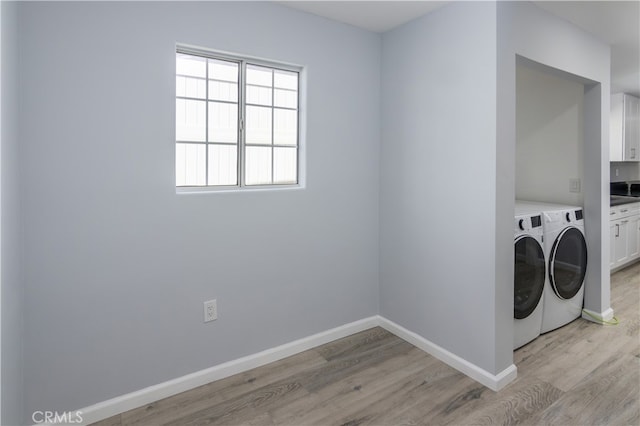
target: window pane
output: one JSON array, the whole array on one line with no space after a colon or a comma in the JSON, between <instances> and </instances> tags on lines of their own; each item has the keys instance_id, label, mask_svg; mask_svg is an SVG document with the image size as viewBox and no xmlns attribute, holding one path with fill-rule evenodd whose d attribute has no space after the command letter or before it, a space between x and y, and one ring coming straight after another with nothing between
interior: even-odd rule
<instances>
[{"instance_id":1,"label":"window pane","mask_svg":"<svg viewBox=\"0 0 640 426\"><path fill-rule=\"evenodd\" d=\"M293 72L281 70L274 70L274 86L277 88L282 88L296 90L298 89L298 72Z\"/></svg>"},{"instance_id":2,"label":"window pane","mask_svg":"<svg viewBox=\"0 0 640 426\"><path fill-rule=\"evenodd\" d=\"M285 183L297 183L297 148L276 148L274 150L274 163L273 167L274 183L284 184Z\"/></svg>"},{"instance_id":3,"label":"window pane","mask_svg":"<svg viewBox=\"0 0 640 426\"><path fill-rule=\"evenodd\" d=\"M205 101L201 101L180 99L176 99L176 140L181 141L205 141L206 124L205 123Z\"/></svg>"},{"instance_id":4,"label":"window pane","mask_svg":"<svg viewBox=\"0 0 640 426\"><path fill-rule=\"evenodd\" d=\"M237 83L238 81L238 71L239 67L237 63L221 60L209 59L209 79L222 80L230 82Z\"/></svg>"},{"instance_id":5,"label":"window pane","mask_svg":"<svg viewBox=\"0 0 640 426\"><path fill-rule=\"evenodd\" d=\"M213 80L209 80L209 99L216 100L235 102L237 102L238 98L238 85L235 83L222 82Z\"/></svg>"},{"instance_id":6,"label":"window pane","mask_svg":"<svg viewBox=\"0 0 640 426\"><path fill-rule=\"evenodd\" d=\"M288 110L274 109L274 144L279 145L297 145L297 112L293 110Z\"/></svg>"},{"instance_id":7,"label":"window pane","mask_svg":"<svg viewBox=\"0 0 640 426\"><path fill-rule=\"evenodd\" d=\"M220 142L237 143L237 135L238 111L237 104L232 104L213 102L209 102L209 142Z\"/></svg>"},{"instance_id":8,"label":"window pane","mask_svg":"<svg viewBox=\"0 0 640 426\"><path fill-rule=\"evenodd\" d=\"M239 171L243 172L242 181L247 185L295 184L298 180L298 143L299 73L272 68L268 65L247 64L245 69L243 60L210 58L198 54L176 53L176 186L236 186L240 184ZM239 138L241 114L243 119L242 144Z\"/></svg>"},{"instance_id":9,"label":"window pane","mask_svg":"<svg viewBox=\"0 0 640 426\"><path fill-rule=\"evenodd\" d=\"M254 85L258 85L272 87L272 69L253 65L247 65L246 76L247 84Z\"/></svg>"},{"instance_id":10,"label":"window pane","mask_svg":"<svg viewBox=\"0 0 640 426\"><path fill-rule=\"evenodd\" d=\"M246 147L245 172L245 183L248 185L271 184L271 148L267 147Z\"/></svg>"},{"instance_id":11,"label":"window pane","mask_svg":"<svg viewBox=\"0 0 640 426\"><path fill-rule=\"evenodd\" d=\"M297 108L297 92L289 90L275 89L274 94L274 105L278 107Z\"/></svg>"},{"instance_id":12,"label":"window pane","mask_svg":"<svg viewBox=\"0 0 640 426\"><path fill-rule=\"evenodd\" d=\"M250 104L256 104L272 106L272 89L260 86L247 85L246 102Z\"/></svg>"},{"instance_id":13,"label":"window pane","mask_svg":"<svg viewBox=\"0 0 640 426\"><path fill-rule=\"evenodd\" d=\"M209 180L208 185L237 185L237 150L236 146L222 145L209 145L208 178Z\"/></svg>"},{"instance_id":14,"label":"window pane","mask_svg":"<svg viewBox=\"0 0 640 426\"><path fill-rule=\"evenodd\" d=\"M176 54L176 73L178 74L196 77L205 77L206 73L206 59L201 57L183 54Z\"/></svg>"},{"instance_id":15,"label":"window pane","mask_svg":"<svg viewBox=\"0 0 640 426\"><path fill-rule=\"evenodd\" d=\"M272 117L272 109L270 108L251 106L246 106L246 143L251 144L271 144Z\"/></svg>"},{"instance_id":16,"label":"window pane","mask_svg":"<svg viewBox=\"0 0 640 426\"><path fill-rule=\"evenodd\" d=\"M205 144L188 144L178 143L176 146L176 186L198 186L206 184L205 161Z\"/></svg>"},{"instance_id":17,"label":"window pane","mask_svg":"<svg viewBox=\"0 0 640 426\"><path fill-rule=\"evenodd\" d=\"M176 76L176 96L179 96L195 98L200 98L204 99L205 95L206 87L205 80L194 78L184 77L180 76Z\"/></svg>"}]
</instances>

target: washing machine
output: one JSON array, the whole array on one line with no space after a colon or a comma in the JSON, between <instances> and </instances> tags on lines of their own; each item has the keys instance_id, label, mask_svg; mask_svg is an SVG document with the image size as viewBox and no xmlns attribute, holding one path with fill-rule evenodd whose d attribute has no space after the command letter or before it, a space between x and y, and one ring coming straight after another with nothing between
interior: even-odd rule
<instances>
[{"instance_id":1,"label":"washing machine","mask_svg":"<svg viewBox=\"0 0 640 426\"><path fill-rule=\"evenodd\" d=\"M530 209L516 204L514 250L514 344L512 348L516 349L530 342L539 336L541 332L543 309L544 288L546 280L546 260L544 255L542 221L540 211Z\"/></svg>"},{"instance_id":2,"label":"washing machine","mask_svg":"<svg viewBox=\"0 0 640 426\"><path fill-rule=\"evenodd\" d=\"M546 333L569 323L581 316L584 299L584 282L587 266L587 248L585 234L583 211L582 207L552 204L532 203L521 202L521 205L541 210L545 258L547 262L547 276L543 298L543 309L541 333Z\"/></svg>"}]
</instances>

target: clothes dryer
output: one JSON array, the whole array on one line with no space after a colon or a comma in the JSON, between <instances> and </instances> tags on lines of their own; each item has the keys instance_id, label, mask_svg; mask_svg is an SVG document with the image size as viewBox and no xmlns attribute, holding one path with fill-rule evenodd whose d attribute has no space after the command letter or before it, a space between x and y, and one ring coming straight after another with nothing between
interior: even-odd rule
<instances>
[{"instance_id":1,"label":"clothes dryer","mask_svg":"<svg viewBox=\"0 0 640 426\"><path fill-rule=\"evenodd\" d=\"M541 216L539 211L522 208L516 205L514 251L514 350L530 342L539 336L541 332L543 309L543 296L546 279L546 263L543 246L543 236Z\"/></svg>"},{"instance_id":2,"label":"clothes dryer","mask_svg":"<svg viewBox=\"0 0 640 426\"><path fill-rule=\"evenodd\" d=\"M571 322L581 316L584 299L584 282L587 266L587 248L585 233L583 209L581 207L538 203L520 203L524 205L538 209L542 212L543 235L545 256L547 260L547 278L543 298L543 309L541 333L545 333L558 328Z\"/></svg>"}]
</instances>

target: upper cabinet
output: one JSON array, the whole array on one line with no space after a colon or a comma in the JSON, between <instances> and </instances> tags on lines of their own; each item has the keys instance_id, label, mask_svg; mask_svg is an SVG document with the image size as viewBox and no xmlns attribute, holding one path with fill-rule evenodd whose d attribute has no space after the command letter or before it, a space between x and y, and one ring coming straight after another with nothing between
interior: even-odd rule
<instances>
[{"instance_id":1,"label":"upper cabinet","mask_svg":"<svg viewBox=\"0 0 640 426\"><path fill-rule=\"evenodd\" d=\"M632 95L620 93L611 96L610 145L610 161L640 161L640 99Z\"/></svg>"}]
</instances>

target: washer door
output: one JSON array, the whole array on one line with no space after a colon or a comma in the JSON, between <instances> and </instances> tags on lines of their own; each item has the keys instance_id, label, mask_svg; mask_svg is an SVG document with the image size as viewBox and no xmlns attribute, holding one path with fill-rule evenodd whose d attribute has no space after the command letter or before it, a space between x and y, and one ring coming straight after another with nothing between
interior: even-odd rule
<instances>
[{"instance_id":1,"label":"washer door","mask_svg":"<svg viewBox=\"0 0 640 426\"><path fill-rule=\"evenodd\" d=\"M556 239L550 252L549 267L549 271L550 285L557 296L562 299L569 299L575 296L582 286L586 272L587 262L587 248L585 239L582 232L578 229L574 227L568 227L563 230Z\"/></svg>"},{"instance_id":2,"label":"washer door","mask_svg":"<svg viewBox=\"0 0 640 426\"><path fill-rule=\"evenodd\" d=\"M515 240L514 294L514 319L526 319L536 308L543 294L545 281L545 265L544 252L539 242L534 238L530 236L522 236Z\"/></svg>"}]
</instances>

